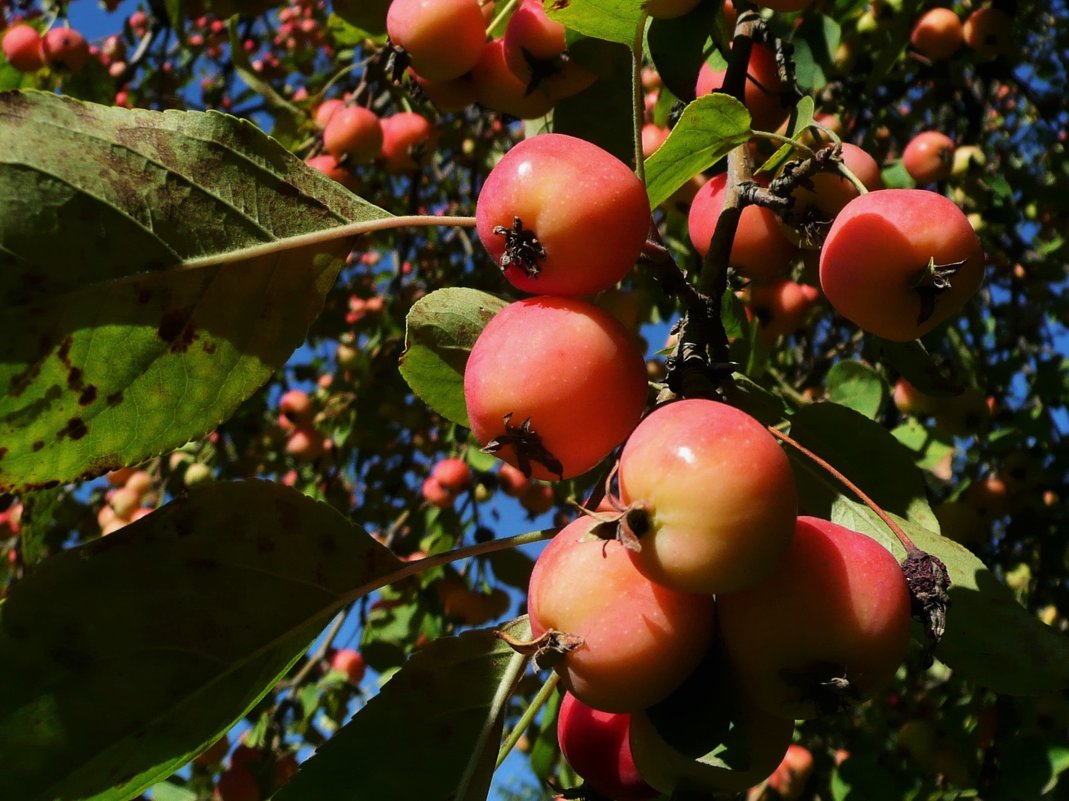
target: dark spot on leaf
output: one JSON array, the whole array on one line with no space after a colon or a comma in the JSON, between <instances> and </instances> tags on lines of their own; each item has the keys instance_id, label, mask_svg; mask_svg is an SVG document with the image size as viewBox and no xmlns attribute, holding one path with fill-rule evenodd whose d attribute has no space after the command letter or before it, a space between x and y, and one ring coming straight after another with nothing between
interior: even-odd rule
<instances>
[{"instance_id":1,"label":"dark spot on leaf","mask_svg":"<svg viewBox=\"0 0 1069 801\"><path fill-rule=\"evenodd\" d=\"M38 452L43 448L45 444L42 440L38 440L33 443L31 447L33 452Z\"/></svg>"},{"instance_id":2,"label":"dark spot on leaf","mask_svg":"<svg viewBox=\"0 0 1069 801\"><path fill-rule=\"evenodd\" d=\"M335 538L328 534L324 533L318 537L317 546L320 551L326 554L333 554L339 549Z\"/></svg>"},{"instance_id":3,"label":"dark spot on leaf","mask_svg":"<svg viewBox=\"0 0 1069 801\"><path fill-rule=\"evenodd\" d=\"M107 396L106 402L109 407L113 407L117 405L123 401L123 392L124 391L120 390Z\"/></svg>"},{"instance_id":4,"label":"dark spot on leaf","mask_svg":"<svg viewBox=\"0 0 1069 801\"><path fill-rule=\"evenodd\" d=\"M4 458L8 452L8 448L6 447L0 447L0 459Z\"/></svg>"},{"instance_id":5,"label":"dark spot on leaf","mask_svg":"<svg viewBox=\"0 0 1069 801\"><path fill-rule=\"evenodd\" d=\"M91 384L84 388L79 397L78 401L80 406L86 406L92 403L96 400L98 392L96 387Z\"/></svg>"},{"instance_id":6,"label":"dark spot on leaf","mask_svg":"<svg viewBox=\"0 0 1069 801\"><path fill-rule=\"evenodd\" d=\"M83 376L84 374L81 368L71 366L68 371L67 383L70 389L75 392L79 392L83 386Z\"/></svg>"},{"instance_id":7,"label":"dark spot on leaf","mask_svg":"<svg viewBox=\"0 0 1069 801\"><path fill-rule=\"evenodd\" d=\"M69 365L69 353L73 343L73 337L69 335L62 340L62 341L57 352L57 358L66 365Z\"/></svg>"},{"instance_id":8,"label":"dark spot on leaf","mask_svg":"<svg viewBox=\"0 0 1069 801\"><path fill-rule=\"evenodd\" d=\"M87 428L83 420L78 417L73 417L68 422L66 426L58 432L57 439L61 439L65 436L69 436L73 440L78 440L85 436L87 432Z\"/></svg>"},{"instance_id":9,"label":"dark spot on leaf","mask_svg":"<svg viewBox=\"0 0 1069 801\"><path fill-rule=\"evenodd\" d=\"M164 314L157 331L159 337L170 344L169 351L177 353L186 352L196 337L196 332L190 321L193 309L184 308L172 310Z\"/></svg>"},{"instance_id":10,"label":"dark spot on leaf","mask_svg":"<svg viewBox=\"0 0 1069 801\"><path fill-rule=\"evenodd\" d=\"M217 346L215 342L210 340L205 340L202 346L203 351L210 355L215 353L217 349Z\"/></svg>"}]
</instances>

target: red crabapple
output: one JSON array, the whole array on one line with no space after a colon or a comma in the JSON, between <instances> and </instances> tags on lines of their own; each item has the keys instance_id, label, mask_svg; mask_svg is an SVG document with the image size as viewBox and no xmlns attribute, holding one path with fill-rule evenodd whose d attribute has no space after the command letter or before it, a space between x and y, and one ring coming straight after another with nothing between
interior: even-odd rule
<instances>
[{"instance_id":1,"label":"red crabapple","mask_svg":"<svg viewBox=\"0 0 1069 801\"><path fill-rule=\"evenodd\" d=\"M320 130L324 129L335 112L343 108L345 104L343 100L336 98L331 98L321 102L314 112L314 120L316 127Z\"/></svg>"},{"instance_id":2,"label":"red crabapple","mask_svg":"<svg viewBox=\"0 0 1069 801\"><path fill-rule=\"evenodd\" d=\"M729 257L729 265L745 276L754 279L769 279L785 274L796 249L785 236L778 219L772 209L750 204L742 210ZM688 217L688 232L695 249L704 257L709 251L713 234L724 204L727 186L727 175L723 172L713 177L699 189L692 202Z\"/></svg>"},{"instance_id":3,"label":"red crabapple","mask_svg":"<svg viewBox=\"0 0 1069 801\"><path fill-rule=\"evenodd\" d=\"M281 396L279 406L281 414L294 423L307 425L311 423L314 415L314 406L312 398L304 390L294 389L288 391Z\"/></svg>"},{"instance_id":4,"label":"red crabapple","mask_svg":"<svg viewBox=\"0 0 1069 801\"><path fill-rule=\"evenodd\" d=\"M82 34L72 29L63 27L56 27L48 31L42 38L41 53L45 64L74 73L80 71L86 64L90 58L89 45Z\"/></svg>"},{"instance_id":5,"label":"red crabapple","mask_svg":"<svg viewBox=\"0 0 1069 801\"><path fill-rule=\"evenodd\" d=\"M469 73L449 80L432 81L427 79L410 69L409 74L413 80L439 110L447 112L454 112L461 111L478 100L475 83Z\"/></svg>"},{"instance_id":6,"label":"red crabapple","mask_svg":"<svg viewBox=\"0 0 1069 801\"><path fill-rule=\"evenodd\" d=\"M939 131L925 131L913 137L907 145L902 156L903 165L912 178L919 183L932 183L944 180L951 175L955 145L949 137Z\"/></svg>"},{"instance_id":7,"label":"red crabapple","mask_svg":"<svg viewBox=\"0 0 1069 801\"><path fill-rule=\"evenodd\" d=\"M486 43L477 62L471 71L471 78L475 88L478 103L491 110L525 119L533 119L546 115L553 106L553 101L547 92L537 87L530 92L527 83L508 68L504 53L504 40L498 39Z\"/></svg>"},{"instance_id":8,"label":"red crabapple","mask_svg":"<svg viewBox=\"0 0 1069 801\"><path fill-rule=\"evenodd\" d=\"M975 9L964 22L963 33L965 43L984 59L992 59L1009 51L1015 26L1014 21L1004 10L990 6Z\"/></svg>"},{"instance_id":9,"label":"red crabapple","mask_svg":"<svg viewBox=\"0 0 1069 801\"><path fill-rule=\"evenodd\" d=\"M646 190L627 165L601 148L584 140L561 134L543 134L524 141L512 148L489 173L477 202L476 212L478 235L496 264L500 265L509 281L522 291L550 295L588 295L610 287L627 275L637 259L648 235L651 218Z\"/></svg>"},{"instance_id":10,"label":"red crabapple","mask_svg":"<svg viewBox=\"0 0 1069 801\"><path fill-rule=\"evenodd\" d=\"M335 652L331 660L332 669L346 674L350 683L358 685L363 678L366 671L365 660L358 650L350 648L342 648Z\"/></svg>"},{"instance_id":11,"label":"red crabapple","mask_svg":"<svg viewBox=\"0 0 1069 801\"><path fill-rule=\"evenodd\" d=\"M752 127L757 130L776 131L789 116L790 107L781 100L784 87L779 77L775 53L770 47L755 43L752 47L744 96L744 102L752 117ZM727 70L713 70L706 62L700 69L695 88L696 97L721 90Z\"/></svg>"},{"instance_id":12,"label":"red crabapple","mask_svg":"<svg viewBox=\"0 0 1069 801\"><path fill-rule=\"evenodd\" d=\"M458 77L471 70L480 57L485 39L486 25L478 0L393 0L387 14L386 25L391 41L407 50L413 69L428 80L446 80Z\"/></svg>"},{"instance_id":13,"label":"red crabapple","mask_svg":"<svg viewBox=\"0 0 1069 801\"><path fill-rule=\"evenodd\" d=\"M833 309L865 330L892 341L908 341L922 336L959 311L982 284L985 257L977 237L965 215L951 200L937 193L914 189L893 189L870 192L853 200L838 214L827 235L820 257L820 283Z\"/></svg>"},{"instance_id":14,"label":"red crabapple","mask_svg":"<svg viewBox=\"0 0 1069 801\"><path fill-rule=\"evenodd\" d=\"M381 120L382 136L381 154L385 162L387 171L397 173L412 171L429 162L433 155L434 130L429 120L422 115L410 112L400 112Z\"/></svg>"},{"instance_id":15,"label":"red crabapple","mask_svg":"<svg viewBox=\"0 0 1069 801\"><path fill-rule=\"evenodd\" d=\"M470 486L472 478L471 468L461 459L452 457L440 461L432 468L431 475L439 484L452 492L459 493L466 489Z\"/></svg>"},{"instance_id":16,"label":"red crabapple","mask_svg":"<svg viewBox=\"0 0 1069 801\"><path fill-rule=\"evenodd\" d=\"M777 571L762 582L741 591L717 595L718 617L725 645L743 690L768 713L791 719L807 719L871 697L890 682L905 655L909 638L910 598L903 572L896 558L874 539L825 520L800 516L793 540Z\"/></svg>"},{"instance_id":17,"label":"red crabapple","mask_svg":"<svg viewBox=\"0 0 1069 801\"><path fill-rule=\"evenodd\" d=\"M633 338L609 313L578 299L543 296L514 302L494 315L478 338L468 358L464 378L465 399L473 434L483 446L492 446L497 456L536 478L549 480L573 477L590 469L626 438L637 423L647 400L646 364Z\"/></svg>"},{"instance_id":18,"label":"red crabapple","mask_svg":"<svg viewBox=\"0 0 1069 801\"><path fill-rule=\"evenodd\" d=\"M630 555L636 566L648 579L680 591L710 593L730 592L756 583L776 570L791 541L797 509L797 488L788 460L775 440L756 419L726 404L704 399L688 399L660 406L642 421L627 441L620 458L619 483L622 502L630 508L625 523L638 538L642 549Z\"/></svg>"},{"instance_id":19,"label":"red crabapple","mask_svg":"<svg viewBox=\"0 0 1069 801\"><path fill-rule=\"evenodd\" d=\"M432 477L428 477L422 482L421 493L426 501L432 505L442 509L452 507L455 501L456 497L455 493L442 486L439 482Z\"/></svg>"},{"instance_id":20,"label":"red crabapple","mask_svg":"<svg viewBox=\"0 0 1069 801\"><path fill-rule=\"evenodd\" d=\"M761 335L766 341L773 342L781 336L787 336L803 327L807 313L820 298L820 290L816 287L806 284L800 284L789 279L784 278L761 284L753 284L750 289L749 308L759 321Z\"/></svg>"},{"instance_id":21,"label":"red crabapple","mask_svg":"<svg viewBox=\"0 0 1069 801\"><path fill-rule=\"evenodd\" d=\"M589 534L596 521L588 516L572 522L553 538L537 559L529 584L528 609L534 638L552 630L582 638L582 644L564 655L556 667L565 687L588 706L607 712L629 712L645 708L667 696L699 663L710 644L714 629L713 596L677 592L650 581L636 570L621 542L602 540Z\"/></svg>"},{"instance_id":22,"label":"red crabapple","mask_svg":"<svg viewBox=\"0 0 1069 801\"><path fill-rule=\"evenodd\" d=\"M368 109L357 106L348 106L337 110L332 114L323 132L324 147L327 152L339 159L346 154L355 162L360 163L370 162L381 154L384 140L382 125L377 115Z\"/></svg>"},{"instance_id":23,"label":"red crabapple","mask_svg":"<svg viewBox=\"0 0 1069 801\"><path fill-rule=\"evenodd\" d=\"M252 772L246 767L239 765L234 765L220 775L213 797L218 801L260 801L262 794L258 783Z\"/></svg>"},{"instance_id":24,"label":"red crabapple","mask_svg":"<svg viewBox=\"0 0 1069 801\"><path fill-rule=\"evenodd\" d=\"M793 193L794 202L791 215L802 224L811 221L830 223L847 203L858 196L859 192L853 183L836 171L821 171L810 176L808 180L812 187L798 186ZM849 143L843 143L841 154L843 163L862 183L869 191L884 188L879 166L873 157L859 147Z\"/></svg>"},{"instance_id":25,"label":"red crabapple","mask_svg":"<svg viewBox=\"0 0 1069 801\"><path fill-rule=\"evenodd\" d=\"M602 795L615 801L645 801L659 795L642 778L634 764L629 741L630 717L628 713L603 712L589 707L566 690L562 697L557 724L558 741L562 754L574 770L589 786Z\"/></svg>"},{"instance_id":26,"label":"red crabapple","mask_svg":"<svg viewBox=\"0 0 1069 801\"><path fill-rule=\"evenodd\" d=\"M910 38L912 46L923 55L933 61L941 61L949 58L960 49L964 40L963 24L957 14L951 8L937 7L929 10L919 17L913 27Z\"/></svg>"},{"instance_id":27,"label":"red crabapple","mask_svg":"<svg viewBox=\"0 0 1069 801\"><path fill-rule=\"evenodd\" d=\"M594 82L596 76L573 60L562 58L566 47L564 26L548 17L540 0L523 0L510 18L503 39L505 61L510 71L526 85L528 92L536 88L544 89L553 101L578 93Z\"/></svg>"},{"instance_id":28,"label":"red crabapple","mask_svg":"<svg viewBox=\"0 0 1069 801\"><path fill-rule=\"evenodd\" d=\"M7 61L18 70L25 72L34 72L40 69L44 64L42 52L42 38L36 29L29 24L21 23L13 26L4 33L2 44L2 48Z\"/></svg>"},{"instance_id":29,"label":"red crabapple","mask_svg":"<svg viewBox=\"0 0 1069 801\"><path fill-rule=\"evenodd\" d=\"M356 187L356 177L352 171L341 165L336 157L326 152L318 155L308 157L305 162L308 166L353 191Z\"/></svg>"},{"instance_id":30,"label":"red crabapple","mask_svg":"<svg viewBox=\"0 0 1069 801\"><path fill-rule=\"evenodd\" d=\"M792 743L788 748L780 764L768 779L768 786L776 792L785 801L793 801L801 796L809 777L813 773L814 761L812 753L802 745Z\"/></svg>"}]
</instances>

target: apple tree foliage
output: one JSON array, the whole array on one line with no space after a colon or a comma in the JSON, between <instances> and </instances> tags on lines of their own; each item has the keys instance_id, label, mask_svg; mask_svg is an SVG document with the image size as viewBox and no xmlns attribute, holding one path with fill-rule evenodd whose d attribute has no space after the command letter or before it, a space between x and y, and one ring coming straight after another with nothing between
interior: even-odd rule
<instances>
[{"instance_id":1,"label":"apple tree foliage","mask_svg":"<svg viewBox=\"0 0 1069 801\"><path fill-rule=\"evenodd\" d=\"M694 98L694 76L705 59L731 59L721 3L706 0L682 19L650 21L638 0L575 0L544 5L567 29L571 56L598 76L588 89L525 123L476 106L444 114L388 60L384 0L287 3L171 0L109 17L115 31L83 71L22 73L0 60L0 733L0 799L207 800L227 765L241 760L266 799L419 799L543 798L578 782L560 757L540 673L493 632L525 637L522 599L532 561L516 544L542 540L600 487L611 464L552 487L553 511L528 514L499 491L495 461L470 438L462 395L465 357L490 315L516 295L463 221L440 225L426 216L472 216L481 181L498 158L526 134L557 130L594 141L634 165L638 66L655 66L664 84L649 113L673 132L642 169L660 238L678 268L672 278L642 261L606 305L627 305L631 324L661 338L683 309L680 268L707 292L701 259L689 247L678 191L750 139L749 113L727 94ZM796 735L817 760L806 799L1065 798L1069 765L1069 465L1067 84L1069 47L1065 1L995 3L1011 15L1004 52L990 59L968 50L934 63L909 48L911 24L928 5L912 0L822 0L799 14L763 13L794 69L797 104L786 135L801 139L815 115L838 114L842 137L875 155L888 187L912 186L899 156L913 134L936 127L981 156L938 187L971 216L988 256L985 285L964 312L919 341L894 344L863 333L822 304L799 330L770 345L727 290L720 311L732 366L720 389L730 402L784 431L846 476L947 566L952 583L945 635L926 667L922 632L890 691L845 715L798 724ZM380 115L414 109L434 121L433 159L416 170L392 174L379 163L358 167L352 192L302 163L321 146L313 115L320 100L352 91ZM821 465L790 448L803 510L866 533L905 555L879 517ZM135 466L151 478L141 503L152 511L103 537L112 471ZM419 489L436 460L458 454L474 471L474 484L445 509L427 503ZM297 387L313 396L304 449L279 414L279 395ZM356 646L374 671L356 688L328 668L331 647ZM3 2L0 14L42 26L66 13L64 2ZM940 402L937 414L906 414L891 401L899 377ZM244 741L228 758L190 761L238 725ZM513 4L498 0L494 33L501 34ZM496 587L509 589L509 607L486 607ZM494 769L519 741L506 773Z\"/></svg>"}]
</instances>

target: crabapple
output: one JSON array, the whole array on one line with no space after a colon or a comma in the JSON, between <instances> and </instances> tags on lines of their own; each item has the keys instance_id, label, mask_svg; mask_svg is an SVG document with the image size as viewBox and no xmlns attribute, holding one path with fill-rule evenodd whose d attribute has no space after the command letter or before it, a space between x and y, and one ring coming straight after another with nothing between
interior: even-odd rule
<instances>
[{"instance_id":1,"label":"crabapple","mask_svg":"<svg viewBox=\"0 0 1069 801\"><path fill-rule=\"evenodd\" d=\"M323 435L313 428L301 426L297 428L289 436L285 447L285 451L299 461L312 462L319 458L324 452L326 444Z\"/></svg>"},{"instance_id":2,"label":"crabapple","mask_svg":"<svg viewBox=\"0 0 1069 801\"><path fill-rule=\"evenodd\" d=\"M553 106L553 102L547 92L537 87L530 91L527 83L509 69L504 56L504 40L498 39L486 43L477 62L471 71L471 79L474 84L478 103L486 108L523 119L531 119L545 116Z\"/></svg>"},{"instance_id":3,"label":"crabapple","mask_svg":"<svg viewBox=\"0 0 1069 801\"><path fill-rule=\"evenodd\" d=\"M784 235L778 219L772 210L758 205L748 205L741 212L729 257L729 265L751 279L769 279L785 274L796 249ZM722 173L712 177L699 189L692 202L688 217L688 231L692 244L703 257L707 255L720 213L723 209L727 187L727 175Z\"/></svg>"},{"instance_id":4,"label":"crabapple","mask_svg":"<svg viewBox=\"0 0 1069 801\"><path fill-rule=\"evenodd\" d=\"M325 129L334 113L343 108L345 104L343 100L338 98L331 98L323 101L315 108L314 117L315 126L320 130Z\"/></svg>"},{"instance_id":5,"label":"crabapple","mask_svg":"<svg viewBox=\"0 0 1069 801\"><path fill-rule=\"evenodd\" d=\"M458 77L472 69L480 57L486 37L484 19L478 0L393 0L387 14L386 25L391 41L405 49L410 57L413 69L429 80L446 80Z\"/></svg>"},{"instance_id":6,"label":"crabapple","mask_svg":"<svg viewBox=\"0 0 1069 801\"><path fill-rule=\"evenodd\" d=\"M38 31L31 25L24 23L20 23L9 28L4 34L2 41L2 47L4 55L9 63L18 70L25 72L34 72L40 69L44 64L42 52L42 39Z\"/></svg>"},{"instance_id":7,"label":"crabapple","mask_svg":"<svg viewBox=\"0 0 1069 801\"><path fill-rule=\"evenodd\" d=\"M809 176L810 187L799 185L792 194L794 198L793 216L803 222L813 218L819 222L830 222L850 201L858 196L859 192L853 183L836 171L821 171ZM884 188L879 166L873 157L858 146L843 142L841 152L842 162L862 183L869 190Z\"/></svg>"},{"instance_id":8,"label":"crabapple","mask_svg":"<svg viewBox=\"0 0 1069 801\"><path fill-rule=\"evenodd\" d=\"M919 17L914 24L910 37L910 42L915 49L932 61L946 60L959 50L964 40L963 24L957 14L950 8L938 7L929 10Z\"/></svg>"},{"instance_id":9,"label":"crabapple","mask_svg":"<svg viewBox=\"0 0 1069 801\"><path fill-rule=\"evenodd\" d=\"M281 414L294 423L306 425L312 423L314 408L312 399L306 391L294 389L288 391L281 396L279 406Z\"/></svg>"},{"instance_id":10,"label":"crabapple","mask_svg":"<svg viewBox=\"0 0 1069 801\"><path fill-rule=\"evenodd\" d=\"M89 45L82 34L72 29L63 27L55 27L44 34L41 44L41 54L45 64L66 70L72 73L80 71L86 64L90 58Z\"/></svg>"},{"instance_id":11,"label":"crabapple","mask_svg":"<svg viewBox=\"0 0 1069 801\"><path fill-rule=\"evenodd\" d=\"M788 748L780 764L768 779L768 786L776 792L785 801L792 801L800 797L814 768L814 761L812 753L804 746L792 743Z\"/></svg>"},{"instance_id":12,"label":"crabapple","mask_svg":"<svg viewBox=\"0 0 1069 801\"><path fill-rule=\"evenodd\" d=\"M643 156L647 158L655 152L664 142L668 138L669 132L667 128L656 125L652 123L647 123L643 125L641 132L641 137Z\"/></svg>"},{"instance_id":13,"label":"crabapple","mask_svg":"<svg viewBox=\"0 0 1069 801\"><path fill-rule=\"evenodd\" d=\"M427 79L410 69L409 75L437 108L442 111L451 112L460 111L477 102L478 98L475 84L471 76L467 74L452 79L433 81Z\"/></svg>"},{"instance_id":14,"label":"crabapple","mask_svg":"<svg viewBox=\"0 0 1069 801\"><path fill-rule=\"evenodd\" d=\"M765 45L754 43L751 50L744 93L744 102L752 117L752 127L757 130L776 131L789 115L791 106L783 104L782 95L784 87L780 79L774 51ZM695 93L697 97L721 90L727 70L715 70L706 62L700 69L695 88Z\"/></svg>"},{"instance_id":15,"label":"crabapple","mask_svg":"<svg viewBox=\"0 0 1069 801\"><path fill-rule=\"evenodd\" d=\"M557 731L561 753L575 771L589 786L602 795L615 801L642 801L655 797L659 794L643 780L634 763L629 742L630 714L603 712L589 707L569 692L564 691L559 709Z\"/></svg>"},{"instance_id":16,"label":"crabapple","mask_svg":"<svg viewBox=\"0 0 1069 801\"><path fill-rule=\"evenodd\" d=\"M252 772L245 767L238 765L234 765L221 774L215 788L213 797L218 801L260 801L262 794L258 783Z\"/></svg>"},{"instance_id":17,"label":"crabapple","mask_svg":"<svg viewBox=\"0 0 1069 801\"><path fill-rule=\"evenodd\" d=\"M986 156L981 148L974 145L965 145L955 149L953 153L951 175L956 178L961 178L976 170L981 169L986 163Z\"/></svg>"},{"instance_id":18,"label":"crabapple","mask_svg":"<svg viewBox=\"0 0 1069 801\"><path fill-rule=\"evenodd\" d=\"M952 201L937 193L914 189L874 190L851 201L837 216L827 235L820 256L820 282L825 295L836 311L865 330L892 341L908 341L922 336L959 311L982 284L985 258L979 241L965 215Z\"/></svg>"},{"instance_id":19,"label":"crabapple","mask_svg":"<svg viewBox=\"0 0 1069 801\"><path fill-rule=\"evenodd\" d=\"M753 584L773 572L786 553L793 534L797 507L797 489L788 459L775 440L756 419L726 404L704 399L688 399L660 406L640 423L628 439L620 458L619 483L622 500L629 509L625 524L638 539L642 549L628 552L639 571L651 580L680 591L710 593L730 592Z\"/></svg>"},{"instance_id":20,"label":"crabapple","mask_svg":"<svg viewBox=\"0 0 1069 801\"><path fill-rule=\"evenodd\" d=\"M128 522L140 504L140 494L131 488L123 487L114 491L109 498L109 503L118 518Z\"/></svg>"},{"instance_id":21,"label":"crabapple","mask_svg":"<svg viewBox=\"0 0 1069 801\"><path fill-rule=\"evenodd\" d=\"M750 291L749 308L759 321L761 335L766 341L773 342L781 336L786 336L800 329L810 308L819 300L820 292L816 287L806 284L800 284L787 278L783 278L766 283L752 285Z\"/></svg>"},{"instance_id":22,"label":"crabapple","mask_svg":"<svg viewBox=\"0 0 1069 801\"><path fill-rule=\"evenodd\" d=\"M410 112L400 112L381 120L382 137L381 154L385 162L387 171L397 173L407 172L429 162L433 154L434 130L429 120L422 115Z\"/></svg>"},{"instance_id":23,"label":"crabapple","mask_svg":"<svg viewBox=\"0 0 1069 801\"><path fill-rule=\"evenodd\" d=\"M514 497L522 497L531 484L531 480L524 475L522 471L508 463L501 465L497 474L497 478L498 482L505 494Z\"/></svg>"},{"instance_id":24,"label":"crabapple","mask_svg":"<svg viewBox=\"0 0 1069 801\"><path fill-rule=\"evenodd\" d=\"M531 90L537 86L545 90L553 101L578 93L594 82L596 76L571 59L564 60L562 56L566 47L564 26L548 17L543 8L541 0L523 0L510 18L503 39L505 61L510 71Z\"/></svg>"},{"instance_id":25,"label":"crabapple","mask_svg":"<svg viewBox=\"0 0 1069 801\"><path fill-rule=\"evenodd\" d=\"M305 162L308 166L353 191L356 187L356 177L352 171L341 165L336 157L328 153L323 153L318 155L308 157Z\"/></svg>"},{"instance_id":26,"label":"crabapple","mask_svg":"<svg viewBox=\"0 0 1069 801\"><path fill-rule=\"evenodd\" d=\"M497 456L533 477L547 480L574 477L592 468L631 432L644 409L647 392L645 361L632 336L609 313L578 299L542 296L514 302L497 313L480 334L468 358L464 376L465 400L473 434L482 446L491 446Z\"/></svg>"},{"instance_id":27,"label":"crabapple","mask_svg":"<svg viewBox=\"0 0 1069 801\"><path fill-rule=\"evenodd\" d=\"M925 131L912 138L903 152L902 160L904 168L917 183L932 183L944 180L951 175L955 145L949 137L939 131Z\"/></svg>"},{"instance_id":28,"label":"crabapple","mask_svg":"<svg viewBox=\"0 0 1069 801\"><path fill-rule=\"evenodd\" d=\"M358 685L366 673L366 666L364 658L357 650L350 648L343 648L337 650L331 658L331 669L346 674L350 683Z\"/></svg>"},{"instance_id":29,"label":"crabapple","mask_svg":"<svg viewBox=\"0 0 1069 801\"><path fill-rule=\"evenodd\" d=\"M478 235L495 263L501 266L507 279L521 291L553 295L588 295L610 287L628 274L642 250L652 220L645 188L626 164L593 143L564 134L543 134L516 144L490 172L478 197L476 213Z\"/></svg>"},{"instance_id":30,"label":"crabapple","mask_svg":"<svg viewBox=\"0 0 1069 801\"><path fill-rule=\"evenodd\" d=\"M528 610L534 638L553 630L582 639L578 647L565 653L556 667L564 686L588 706L607 712L630 712L650 706L669 694L697 666L709 646L715 629L713 596L677 592L649 580L637 571L620 541L603 541L589 532L598 522L585 516L567 525L550 541L535 563L528 590Z\"/></svg>"},{"instance_id":31,"label":"crabapple","mask_svg":"<svg viewBox=\"0 0 1069 801\"><path fill-rule=\"evenodd\" d=\"M552 487L546 484L532 482L519 497L520 504L530 515L535 516L548 512L555 505L555 499Z\"/></svg>"},{"instance_id":32,"label":"crabapple","mask_svg":"<svg viewBox=\"0 0 1069 801\"><path fill-rule=\"evenodd\" d=\"M454 505L456 497L455 493L444 487L433 477L428 477L422 482L421 492L425 500L432 505L441 508L448 508Z\"/></svg>"},{"instance_id":33,"label":"crabapple","mask_svg":"<svg viewBox=\"0 0 1069 801\"><path fill-rule=\"evenodd\" d=\"M966 19L963 29L964 42L984 59L992 59L1007 52L1010 48L1015 21L1004 11L991 5L974 10Z\"/></svg>"},{"instance_id":34,"label":"crabapple","mask_svg":"<svg viewBox=\"0 0 1069 801\"><path fill-rule=\"evenodd\" d=\"M900 378L896 383L892 395L893 401L897 409L904 414L921 417L933 414L942 407L943 403L941 398L923 393L904 378Z\"/></svg>"},{"instance_id":35,"label":"crabapple","mask_svg":"<svg viewBox=\"0 0 1069 801\"><path fill-rule=\"evenodd\" d=\"M229 751L230 745L229 740L225 734L222 737L209 746L196 757L194 758L193 763L199 765L212 766L220 764L225 758Z\"/></svg>"},{"instance_id":36,"label":"crabapple","mask_svg":"<svg viewBox=\"0 0 1069 801\"><path fill-rule=\"evenodd\" d=\"M323 132L324 147L327 152L339 159L346 154L355 162L360 163L370 162L381 154L384 140L383 128L380 120L376 114L368 109L357 106L347 106L335 111L331 116Z\"/></svg>"},{"instance_id":37,"label":"crabapple","mask_svg":"<svg viewBox=\"0 0 1069 801\"><path fill-rule=\"evenodd\" d=\"M869 699L891 681L906 652L909 637L910 595L900 565L893 555L875 540L829 521L799 516L795 535L777 571L762 582L741 591L717 595L717 609L723 640L743 689L768 713L791 719L808 719L850 703Z\"/></svg>"},{"instance_id":38,"label":"crabapple","mask_svg":"<svg viewBox=\"0 0 1069 801\"><path fill-rule=\"evenodd\" d=\"M431 475L441 486L452 492L458 493L470 487L472 476L471 469L462 459L451 457L440 461L432 468Z\"/></svg>"}]
</instances>

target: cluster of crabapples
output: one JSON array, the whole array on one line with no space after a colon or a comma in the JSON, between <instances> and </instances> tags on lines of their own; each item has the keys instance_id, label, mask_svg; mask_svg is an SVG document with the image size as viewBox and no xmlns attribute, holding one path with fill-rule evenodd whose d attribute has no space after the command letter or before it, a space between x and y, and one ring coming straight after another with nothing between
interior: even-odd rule
<instances>
[{"instance_id":1,"label":"cluster of crabapples","mask_svg":"<svg viewBox=\"0 0 1069 801\"><path fill-rule=\"evenodd\" d=\"M62 26L52 27L43 35L31 23L23 22L10 26L2 37L2 50L7 61L18 70L24 72L35 72L47 66L53 69L64 70L73 73L82 69L90 59L90 47L83 35L74 29Z\"/></svg>"},{"instance_id":2,"label":"cluster of crabapples","mask_svg":"<svg viewBox=\"0 0 1069 801\"><path fill-rule=\"evenodd\" d=\"M690 785L726 791L746 788L773 773L790 744L794 722L872 696L891 680L906 651L911 601L897 560L875 540L824 520L799 516L796 485L787 457L765 426L728 404L702 399L678 400L646 414L646 366L636 339L613 316L581 298L613 286L631 269L642 251L652 221L645 190L626 165L587 141L548 133L526 140L507 153L489 175L477 201L478 236L509 282L521 291L542 293L511 303L492 317L471 349L464 376L465 399L473 434L483 447L529 476L550 480L571 478L592 469L623 442L612 503L565 526L541 553L530 579L528 609L537 648L553 656L567 693L559 722L562 750L593 789L614 799L636 799ZM731 687L710 717L728 716L739 737L733 769L693 761L716 743L681 746L655 723L659 704L706 712L712 686Z\"/></svg>"}]
</instances>

